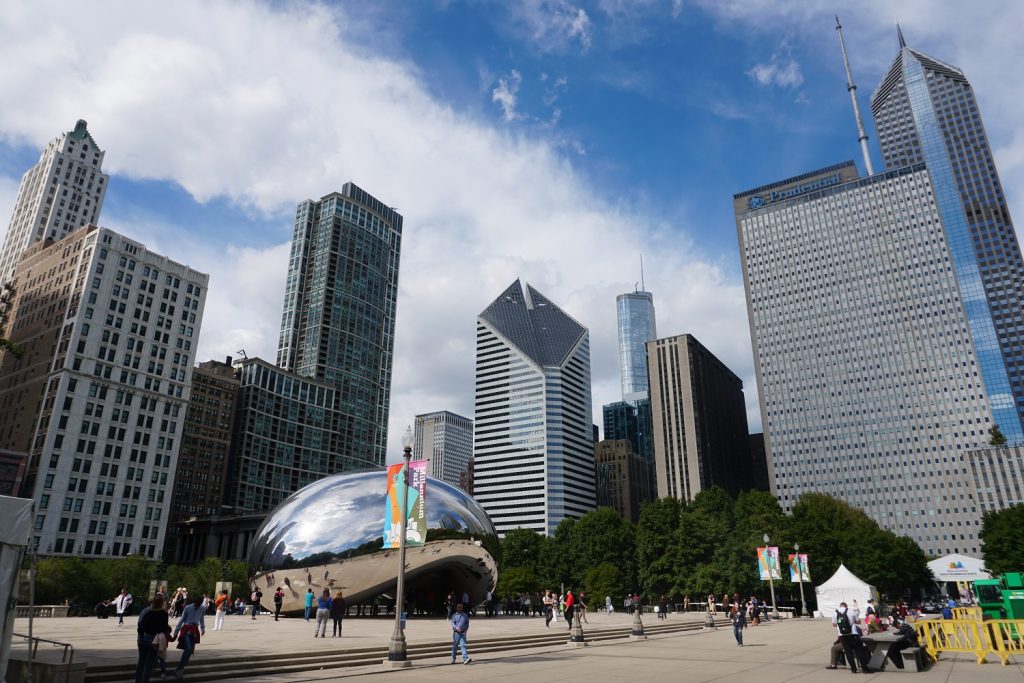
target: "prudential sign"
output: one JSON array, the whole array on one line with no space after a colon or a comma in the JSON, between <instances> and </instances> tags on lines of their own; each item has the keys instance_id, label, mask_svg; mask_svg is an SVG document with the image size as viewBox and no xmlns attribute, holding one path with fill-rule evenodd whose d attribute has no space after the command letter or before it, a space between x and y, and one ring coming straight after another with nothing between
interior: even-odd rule
<instances>
[{"instance_id":1,"label":"prudential sign","mask_svg":"<svg viewBox=\"0 0 1024 683\"><path fill-rule=\"evenodd\" d=\"M748 200L747 205L749 210L756 210L777 202L830 186L840 184L841 180L838 172L829 176L826 176L805 184L800 184L778 191L772 191L766 194L754 194Z\"/></svg>"}]
</instances>

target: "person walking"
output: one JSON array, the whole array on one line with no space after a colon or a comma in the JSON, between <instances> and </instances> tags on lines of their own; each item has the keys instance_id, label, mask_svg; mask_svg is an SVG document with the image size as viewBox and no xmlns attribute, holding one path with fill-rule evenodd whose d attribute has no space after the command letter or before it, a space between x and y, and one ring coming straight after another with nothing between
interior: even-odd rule
<instances>
[{"instance_id":1,"label":"person walking","mask_svg":"<svg viewBox=\"0 0 1024 683\"><path fill-rule=\"evenodd\" d=\"M283 601L284 593L281 587L278 586L273 596L273 598L275 609L274 620L279 622L279 616L283 605Z\"/></svg>"},{"instance_id":2,"label":"person walking","mask_svg":"<svg viewBox=\"0 0 1024 683\"><path fill-rule=\"evenodd\" d=\"M111 600L115 607L118 618L118 628L124 625L124 617L128 610L132 602L133 598L126 588L122 588L118 596Z\"/></svg>"},{"instance_id":3,"label":"person walking","mask_svg":"<svg viewBox=\"0 0 1024 683\"><path fill-rule=\"evenodd\" d=\"M220 592L215 601L215 623L214 630L217 631L222 630L224 618L228 610L231 605L231 601L227 590L225 589Z\"/></svg>"},{"instance_id":4,"label":"person walking","mask_svg":"<svg viewBox=\"0 0 1024 683\"><path fill-rule=\"evenodd\" d=\"M610 596L606 596L605 601L605 605L607 614L610 615L612 614L614 610L612 600Z\"/></svg>"},{"instance_id":5,"label":"person walking","mask_svg":"<svg viewBox=\"0 0 1024 683\"><path fill-rule=\"evenodd\" d=\"M347 604L344 598L341 590L339 590L334 598L330 611L333 622L333 633L332 637L341 637L342 633L342 622L347 610Z\"/></svg>"},{"instance_id":6,"label":"person walking","mask_svg":"<svg viewBox=\"0 0 1024 683\"><path fill-rule=\"evenodd\" d=\"M160 595L156 595L150 604L140 613L137 625L137 636L138 658L134 681L138 683L146 683L150 680L153 666L158 655L154 642L157 636L163 636L166 649L166 639L171 633L168 614L164 607L164 598Z\"/></svg>"},{"instance_id":7,"label":"person walking","mask_svg":"<svg viewBox=\"0 0 1024 683\"><path fill-rule=\"evenodd\" d=\"M321 596L317 600L316 622L314 633L314 639L318 636L321 638L326 638L326 629L328 621L330 617L333 600L330 596L329 589L324 588Z\"/></svg>"},{"instance_id":8,"label":"person walking","mask_svg":"<svg viewBox=\"0 0 1024 683\"><path fill-rule=\"evenodd\" d=\"M172 639L177 638L178 642L177 648L182 650L182 654L175 671L176 678L181 679L184 674L184 670L195 650L196 645L200 643L201 636L205 635L205 627L204 616L205 610L202 606L202 596L196 596L193 602L186 607L172 634Z\"/></svg>"},{"instance_id":9,"label":"person walking","mask_svg":"<svg viewBox=\"0 0 1024 683\"><path fill-rule=\"evenodd\" d=\"M554 613L554 599L550 590L547 590L542 600L543 602L545 618L545 623L546 627L550 627L550 622L552 621Z\"/></svg>"},{"instance_id":10,"label":"person walking","mask_svg":"<svg viewBox=\"0 0 1024 683\"><path fill-rule=\"evenodd\" d=\"M746 625L745 611L741 605L737 603L732 605L730 612L730 620L732 624L735 638L738 646L743 647L743 634L742 632Z\"/></svg>"},{"instance_id":11,"label":"person walking","mask_svg":"<svg viewBox=\"0 0 1024 683\"><path fill-rule=\"evenodd\" d=\"M573 625L573 618L575 614L576 606L576 601L571 589L566 592L565 599L564 617L568 625L569 630L571 630Z\"/></svg>"},{"instance_id":12,"label":"person walking","mask_svg":"<svg viewBox=\"0 0 1024 683\"><path fill-rule=\"evenodd\" d=\"M658 611L658 617L661 621L667 619L667 603L664 595L662 593L659 597L657 605Z\"/></svg>"},{"instance_id":13,"label":"person walking","mask_svg":"<svg viewBox=\"0 0 1024 683\"><path fill-rule=\"evenodd\" d=\"M586 596L585 592L581 591L577 603L577 605L580 611L580 615L581 623L585 623L589 624L589 621L587 619L587 608Z\"/></svg>"},{"instance_id":14,"label":"person walking","mask_svg":"<svg viewBox=\"0 0 1024 683\"><path fill-rule=\"evenodd\" d=\"M472 661L468 654L467 647L467 634L469 626L469 618L465 611L462 603L458 603L455 608L455 612L452 616L451 621L453 636L451 658L451 664L455 664L457 652L461 647L461 652L463 663L467 665Z\"/></svg>"},{"instance_id":15,"label":"person walking","mask_svg":"<svg viewBox=\"0 0 1024 683\"><path fill-rule=\"evenodd\" d=\"M312 588L308 588L305 597L304 618L306 622L310 621L310 615L313 609L313 604L315 597L313 593Z\"/></svg>"},{"instance_id":16,"label":"person walking","mask_svg":"<svg viewBox=\"0 0 1024 683\"><path fill-rule=\"evenodd\" d=\"M683 605L684 609L684 613L689 611L690 604L690 600L687 593L684 597Z\"/></svg>"},{"instance_id":17,"label":"person walking","mask_svg":"<svg viewBox=\"0 0 1024 683\"><path fill-rule=\"evenodd\" d=\"M713 615L716 613L715 604L715 599L713 595L709 594L707 598L707 611Z\"/></svg>"},{"instance_id":18,"label":"person walking","mask_svg":"<svg viewBox=\"0 0 1024 683\"><path fill-rule=\"evenodd\" d=\"M251 613L251 619L255 620L257 615L261 608L261 601L263 594L258 585L254 585L251 595L252 608Z\"/></svg>"}]
</instances>

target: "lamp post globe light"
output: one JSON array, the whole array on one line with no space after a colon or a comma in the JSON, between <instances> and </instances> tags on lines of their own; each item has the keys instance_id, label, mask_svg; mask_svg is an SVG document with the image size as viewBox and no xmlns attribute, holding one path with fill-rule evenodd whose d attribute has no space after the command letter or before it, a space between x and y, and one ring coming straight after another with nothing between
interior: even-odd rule
<instances>
[{"instance_id":1,"label":"lamp post globe light","mask_svg":"<svg viewBox=\"0 0 1024 683\"><path fill-rule=\"evenodd\" d=\"M769 563L768 565L768 573L772 603L772 619L777 620L780 618L776 605L776 601L772 573L773 575L773 569ZM763 541L765 544L766 557L769 550L767 550L770 539L769 535L766 532L763 536Z\"/></svg>"},{"instance_id":2,"label":"lamp post globe light","mask_svg":"<svg viewBox=\"0 0 1024 683\"><path fill-rule=\"evenodd\" d=\"M799 543L794 543L794 550L796 555L797 571L801 600L801 609L800 616L808 615L804 594L803 581L803 569L799 554L799 550L800 548Z\"/></svg>"},{"instance_id":3,"label":"lamp post globe light","mask_svg":"<svg viewBox=\"0 0 1024 683\"><path fill-rule=\"evenodd\" d=\"M394 630L389 643L388 656L384 663L391 667L406 667L411 666L411 661L407 659L407 653L406 642L402 626L402 618L404 610L404 584L406 560L406 531L408 519L407 501L409 482L409 468L412 456L413 438L412 428L408 426L402 438L404 465L402 483L400 494L401 518L399 545L399 568L397 576L395 611L395 623Z\"/></svg>"}]
</instances>

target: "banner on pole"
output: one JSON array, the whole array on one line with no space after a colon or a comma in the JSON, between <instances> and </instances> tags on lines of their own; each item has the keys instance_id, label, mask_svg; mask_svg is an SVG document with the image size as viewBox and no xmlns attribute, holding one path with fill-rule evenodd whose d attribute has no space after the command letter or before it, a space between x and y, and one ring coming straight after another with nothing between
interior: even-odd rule
<instances>
[{"instance_id":1,"label":"banner on pole","mask_svg":"<svg viewBox=\"0 0 1024 683\"><path fill-rule=\"evenodd\" d=\"M810 582L808 559L808 554L789 554L790 572L790 582Z\"/></svg>"},{"instance_id":2,"label":"banner on pole","mask_svg":"<svg viewBox=\"0 0 1024 683\"><path fill-rule=\"evenodd\" d=\"M778 547L761 547L757 549L760 580L767 580L771 579L780 580L781 576L779 568L779 551Z\"/></svg>"},{"instance_id":3,"label":"banner on pole","mask_svg":"<svg viewBox=\"0 0 1024 683\"><path fill-rule=\"evenodd\" d=\"M427 531L425 503L425 491L428 461L424 460L410 461L408 483L403 475L404 464L395 464L388 467L387 476L386 508L384 521L383 548L396 548L400 546L402 519L401 502L402 487L407 485L406 496L406 505L408 523L406 533L406 547L421 546L425 543Z\"/></svg>"}]
</instances>

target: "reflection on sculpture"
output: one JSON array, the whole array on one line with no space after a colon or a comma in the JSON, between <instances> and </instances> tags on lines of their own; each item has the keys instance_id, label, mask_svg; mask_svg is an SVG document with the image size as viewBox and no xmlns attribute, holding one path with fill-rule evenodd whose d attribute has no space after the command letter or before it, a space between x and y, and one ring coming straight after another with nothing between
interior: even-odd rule
<instances>
[{"instance_id":1,"label":"reflection on sculpture","mask_svg":"<svg viewBox=\"0 0 1024 683\"><path fill-rule=\"evenodd\" d=\"M329 476L301 489L280 504L266 519L257 532L250 550L250 570L262 587L281 586L285 591L284 612L300 612L303 607L303 594L311 587L317 595L325 588L342 590L350 604L367 601L393 590L397 579L397 550L382 550L385 509L386 471L369 471ZM427 542L423 547L407 549L406 585L409 602L428 608L440 603L450 589L469 593L476 601L497 584L497 565L487 549L497 547L496 531L486 513L468 494L440 480L428 477L426 489Z\"/></svg>"}]
</instances>

